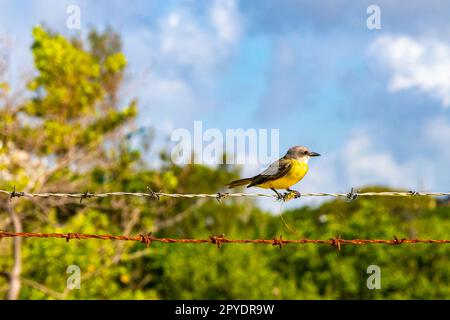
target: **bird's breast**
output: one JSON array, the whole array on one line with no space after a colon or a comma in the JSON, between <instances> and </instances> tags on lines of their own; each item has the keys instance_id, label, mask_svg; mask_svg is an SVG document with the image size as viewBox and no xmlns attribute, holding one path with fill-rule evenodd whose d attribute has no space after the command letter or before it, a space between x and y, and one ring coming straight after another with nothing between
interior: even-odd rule
<instances>
[{"instance_id":1,"label":"bird's breast","mask_svg":"<svg viewBox=\"0 0 450 320\"><path fill-rule=\"evenodd\" d=\"M290 179L295 180L296 180L294 184L300 181L306 174L308 170L308 165L307 163L302 161L302 162L295 160L293 160L291 169L287 175Z\"/></svg>"},{"instance_id":2,"label":"bird's breast","mask_svg":"<svg viewBox=\"0 0 450 320\"><path fill-rule=\"evenodd\" d=\"M288 188L297 183L305 176L308 170L308 164L305 162L296 160L292 160L291 167L288 173L284 176L280 178L275 180L269 181L258 186L258 187L267 188L284 189Z\"/></svg>"}]
</instances>

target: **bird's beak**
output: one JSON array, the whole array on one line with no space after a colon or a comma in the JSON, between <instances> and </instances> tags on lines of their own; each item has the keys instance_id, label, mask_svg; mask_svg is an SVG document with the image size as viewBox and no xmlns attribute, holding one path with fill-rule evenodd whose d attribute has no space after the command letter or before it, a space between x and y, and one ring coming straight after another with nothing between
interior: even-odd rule
<instances>
[{"instance_id":1,"label":"bird's beak","mask_svg":"<svg viewBox=\"0 0 450 320\"><path fill-rule=\"evenodd\" d=\"M320 154L315 152L309 152L309 156L312 157L320 156Z\"/></svg>"}]
</instances>

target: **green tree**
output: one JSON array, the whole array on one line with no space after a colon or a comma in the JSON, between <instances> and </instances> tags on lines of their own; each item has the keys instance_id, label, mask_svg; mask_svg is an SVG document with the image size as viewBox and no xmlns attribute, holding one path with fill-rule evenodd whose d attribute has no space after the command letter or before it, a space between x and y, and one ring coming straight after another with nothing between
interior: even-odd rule
<instances>
[{"instance_id":1,"label":"green tree","mask_svg":"<svg viewBox=\"0 0 450 320\"><path fill-rule=\"evenodd\" d=\"M33 31L32 51L37 74L27 85L30 94L20 102L13 103L6 92L1 95L3 105L0 109L1 116L0 127L0 168L2 172L0 184L3 189L17 188L27 192L47 190L59 190L74 191L89 183L85 178L85 174L100 164L115 164L117 156L109 151L121 144L120 135L137 113L136 103L132 101L123 107L119 106L117 96L126 63L125 56L120 51L120 46L110 39L117 39L117 35L113 33L102 35L92 32L90 38L89 48L83 48L77 40L69 41L60 35L52 33L40 27L35 27ZM41 203L18 203L12 207L7 201L2 201L1 206L10 217L16 231L24 229L35 229L52 222L56 225L63 219L77 210L72 204L53 203L49 200ZM14 239L15 244L13 253L7 252L15 257L13 265L3 267L11 267L9 298L16 298L20 290L19 273L22 263L20 259L21 239ZM52 213L59 219L49 220ZM4 83L1 88L9 88Z\"/></svg>"}]
</instances>

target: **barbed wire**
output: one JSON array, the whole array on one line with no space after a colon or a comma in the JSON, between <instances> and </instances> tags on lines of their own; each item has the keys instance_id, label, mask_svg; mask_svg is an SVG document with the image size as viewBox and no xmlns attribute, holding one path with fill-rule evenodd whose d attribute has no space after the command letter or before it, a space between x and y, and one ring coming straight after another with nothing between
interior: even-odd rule
<instances>
[{"instance_id":1,"label":"barbed wire","mask_svg":"<svg viewBox=\"0 0 450 320\"><path fill-rule=\"evenodd\" d=\"M357 245L380 244L400 245L401 244L450 244L450 240L422 239L402 239L395 236L391 239L344 239L339 236L325 240L321 239L283 239L282 237L270 239L227 239L224 235L212 236L206 239L159 238L154 236L150 233L133 236L101 234L101 235L77 233L42 233L12 232L0 231L0 239L11 237L38 238L55 238L66 239L67 242L73 239L81 240L88 239L114 240L123 241L135 241L143 243L148 247L154 242L166 243L197 244L203 243L216 245L220 248L222 244L226 243L241 244L266 244L280 247L287 244L325 244L333 246L340 250L342 245Z\"/></svg>"},{"instance_id":2,"label":"barbed wire","mask_svg":"<svg viewBox=\"0 0 450 320\"><path fill-rule=\"evenodd\" d=\"M14 188L12 192L5 190L0 190L0 194L8 195L11 199L16 197L35 198L73 198L80 199L80 203L83 199L92 198L101 198L123 196L146 198L150 198L159 200L163 197L174 198L213 198L219 201L226 198L249 197L264 197L275 198L278 200L286 201L297 197L293 194L285 193L281 198L274 194L252 193L224 193L220 192L212 194L198 193L200 194L184 193L186 194L174 193L154 192L150 188L148 192L113 192L95 193L87 191L82 193L53 193L49 192L41 193L35 193L19 192ZM316 193L301 193L301 197L342 197L353 200L359 197L381 196L384 197L406 197L433 196L437 197L442 196L450 196L450 192L421 192L413 191L401 192L397 191L375 192L357 192L352 187L349 193L326 193L322 192Z\"/></svg>"}]
</instances>

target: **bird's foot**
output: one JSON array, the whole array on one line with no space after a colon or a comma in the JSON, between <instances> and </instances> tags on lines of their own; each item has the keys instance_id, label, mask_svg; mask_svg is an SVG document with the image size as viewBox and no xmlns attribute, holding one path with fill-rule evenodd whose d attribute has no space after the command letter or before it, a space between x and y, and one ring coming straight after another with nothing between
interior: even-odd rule
<instances>
[{"instance_id":1,"label":"bird's foot","mask_svg":"<svg viewBox=\"0 0 450 320\"><path fill-rule=\"evenodd\" d=\"M300 198L301 196L300 192L293 190L286 190L288 191L281 194L282 193L277 193L277 200L285 202L290 200Z\"/></svg>"},{"instance_id":2,"label":"bird's foot","mask_svg":"<svg viewBox=\"0 0 450 320\"><path fill-rule=\"evenodd\" d=\"M277 193L276 197L277 201L284 201L282 202L286 201L286 199L288 195L287 191L286 193Z\"/></svg>"},{"instance_id":3,"label":"bird's foot","mask_svg":"<svg viewBox=\"0 0 450 320\"><path fill-rule=\"evenodd\" d=\"M301 193L299 191L290 189L286 189L288 192L289 193L294 195L294 198L298 198L301 197Z\"/></svg>"},{"instance_id":4,"label":"bird's foot","mask_svg":"<svg viewBox=\"0 0 450 320\"><path fill-rule=\"evenodd\" d=\"M289 198L293 198L296 199L301 197L301 193L298 191L290 189L287 189Z\"/></svg>"}]
</instances>

